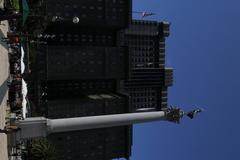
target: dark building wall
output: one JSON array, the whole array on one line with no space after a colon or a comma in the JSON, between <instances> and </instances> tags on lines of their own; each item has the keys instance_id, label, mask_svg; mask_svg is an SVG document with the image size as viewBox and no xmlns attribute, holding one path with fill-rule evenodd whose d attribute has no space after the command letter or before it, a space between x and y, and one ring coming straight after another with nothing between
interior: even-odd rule
<instances>
[{"instance_id":1,"label":"dark building wall","mask_svg":"<svg viewBox=\"0 0 240 160\"><path fill-rule=\"evenodd\" d=\"M127 29L120 31L118 35L118 45L123 46L129 46L130 68L129 79L124 82L124 86L125 90L130 96L130 103L132 112L140 112L147 111L160 110L167 107L167 87L172 85L172 69L165 69L165 39L169 34L169 30L170 24L166 22L148 21L138 20L133 20Z\"/></svg>"},{"instance_id":2,"label":"dark building wall","mask_svg":"<svg viewBox=\"0 0 240 160\"><path fill-rule=\"evenodd\" d=\"M88 46L116 46L116 36L117 32L113 30L104 28L90 28L92 27L84 28L80 28L77 26L71 26L64 24L60 24L62 25L49 25L47 29L45 30L44 34L55 35L55 37L46 39L41 38L40 40L45 41L50 45L69 45Z\"/></svg>"},{"instance_id":3,"label":"dark building wall","mask_svg":"<svg viewBox=\"0 0 240 160\"><path fill-rule=\"evenodd\" d=\"M47 73L46 75L47 69L47 58L46 53L47 55L47 51L46 47L42 46L41 46L36 49L36 53L34 59L35 57L35 62L34 64L33 71L35 71L35 76L37 80L46 80L47 78Z\"/></svg>"},{"instance_id":4,"label":"dark building wall","mask_svg":"<svg viewBox=\"0 0 240 160\"><path fill-rule=\"evenodd\" d=\"M66 1L60 0L48 0L47 3L47 10L46 12L49 19L51 22L52 17L57 16L64 18L65 22L63 23L68 23L68 20L70 25L72 24L72 18L76 16L78 17L80 21L79 20L78 26L93 26L112 28L118 29L127 27L130 21L131 21L131 17L132 1L130 0L70 0Z\"/></svg>"},{"instance_id":5,"label":"dark building wall","mask_svg":"<svg viewBox=\"0 0 240 160\"><path fill-rule=\"evenodd\" d=\"M125 89L128 92L130 99L129 98L131 112L141 112L150 111L161 110L161 88L159 87L130 87Z\"/></svg>"},{"instance_id":6,"label":"dark building wall","mask_svg":"<svg viewBox=\"0 0 240 160\"><path fill-rule=\"evenodd\" d=\"M160 97L159 101L161 104L161 110L163 110L168 107L168 88L164 86L164 87L161 88L160 91L161 94L160 95L161 99Z\"/></svg>"},{"instance_id":7,"label":"dark building wall","mask_svg":"<svg viewBox=\"0 0 240 160\"><path fill-rule=\"evenodd\" d=\"M54 145L58 154L57 158L60 160L72 159L87 160L109 160L113 158L120 157L124 157L128 158L131 154L132 136L132 126L125 126L121 127L118 127L78 131L77 132L59 133L51 134L48 138ZM49 100L47 103L47 118L62 118L84 116L91 116L109 114L117 114L122 113L129 112L128 103L128 97L124 95L120 94L98 94L94 95L89 95L84 98L82 97L78 99Z\"/></svg>"},{"instance_id":8,"label":"dark building wall","mask_svg":"<svg viewBox=\"0 0 240 160\"><path fill-rule=\"evenodd\" d=\"M164 86L172 86L173 84L173 68L165 68L164 73Z\"/></svg>"},{"instance_id":9,"label":"dark building wall","mask_svg":"<svg viewBox=\"0 0 240 160\"><path fill-rule=\"evenodd\" d=\"M138 20L133 20L128 28L119 32L118 37L118 44L121 46L128 46L129 48L130 59L131 67L132 69L139 68L159 68L160 65L163 69L164 68L165 62L165 37L169 35L169 23L165 22L148 21Z\"/></svg>"},{"instance_id":10,"label":"dark building wall","mask_svg":"<svg viewBox=\"0 0 240 160\"><path fill-rule=\"evenodd\" d=\"M97 129L81 131L65 133L59 133L48 136L48 139L55 145L57 150L60 154L56 155L58 160L110 160L117 157L129 157L131 153L131 139L132 131L132 127L112 127L114 128Z\"/></svg>"},{"instance_id":11,"label":"dark building wall","mask_svg":"<svg viewBox=\"0 0 240 160\"><path fill-rule=\"evenodd\" d=\"M82 95L97 94L103 94L114 93L116 90L116 81L114 80L55 80L49 81L43 81L42 83L42 87L47 86L48 94L48 99L63 99L61 98L67 99L78 98Z\"/></svg>"},{"instance_id":12,"label":"dark building wall","mask_svg":"<svg viewBox=\"0 0 240 160\"><path fill-rule=\"evenodd\" d=\"M165 70L162 70L158 68L139 68L137 69L133 69L131 72L130 77L131 78L126 81L125 82L125 86L126 88L133 87L141 87L145 86L152 87L160 87L164 85L164 76Z\"/></svg>"},{"instance_id":13,"label":"dark building wall","mask_svg":"<svg viewBox=\"0 0 240 160\"><path fill-rule=\"evenodd\" d=\"M128 103L128 97L124 95L116 94L93 94L91 95L86 95L83 97L79 96L79 98L71 99L62 99L48 100L47 104L47 108L48 112L47 114L48 118L54 118L52 119L59 118L77 117L88 116L92 116L110 114L116 114L125 113L129 112Z\"/></svg>"},{"instance_id":14,"label":"dark building wall","mask_svg":"<svg viewBox=\"0 0 240 160\"><path fill-rule=\"evenodd\" d=\"M88 47L66 46L48 46L47 63L47 80L74 80L79 79L77 80L84 79L126 79L128 72L128 56L126 48L102 47Z\"/></svg>"}]
</instances>

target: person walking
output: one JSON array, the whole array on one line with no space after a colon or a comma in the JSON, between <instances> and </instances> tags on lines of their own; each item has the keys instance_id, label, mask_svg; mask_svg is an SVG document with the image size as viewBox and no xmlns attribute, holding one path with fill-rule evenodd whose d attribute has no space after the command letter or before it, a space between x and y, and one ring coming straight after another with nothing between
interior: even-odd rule
<instances>
[{"instance_id":1,"label":"person walking","mask_svg":"<svg viewBox=\"0 0 240 160\"><path fill-rule=\"evenodd\" d=\"M22 129L16 126L10 126L6 127L5 125L4 129L0 129L0 133L10 134L15 133L21 130Z\"/></svg>"},{"instance_id":2,"label":"person walking","mask_svg":"<svg viewBox=\"0 0 240 160\"><path fill-rule=\"evenodd\" d=\"M10 13L7 11L1 10L0 13L1 11L0 17L0 21L9 20L13 19L17 19L21 17L21 14L20 13L15 11L11 13Z\"/></svg>"}]
</instances>

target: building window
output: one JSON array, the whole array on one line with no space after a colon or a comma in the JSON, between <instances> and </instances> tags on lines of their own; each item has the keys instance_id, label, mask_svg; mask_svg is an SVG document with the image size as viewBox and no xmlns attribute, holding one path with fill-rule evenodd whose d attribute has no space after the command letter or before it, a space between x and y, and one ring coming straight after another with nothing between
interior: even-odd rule
<instances>
[{"instance_id":1,"label":"building window","mask_svg":"<svg viewBox=\"0 0 240 160\"><path fill-rule=\"evenodd\" d=\"M73 5L73 8L76 8L74 9L78 8L78 5Z\"/></svg>"},{"instance_id":2,"label":"building window","mask_svg":"<svg viewBox=\"0 0 240 160\"><path fill-rule=\"evenodd\" d=\"M96 8L94 6L90 6L89 9L94 10Z\"/></svg>"},{"instance_id":3,"label":"building window","mask_svg":"<svg viewBox=\"0 0 240 160\"><path fill-rule=\"evenodd\" d=\"M96 16L100 19L102 19L104 17L101 15Z\"/></svg>"}]
</instances>

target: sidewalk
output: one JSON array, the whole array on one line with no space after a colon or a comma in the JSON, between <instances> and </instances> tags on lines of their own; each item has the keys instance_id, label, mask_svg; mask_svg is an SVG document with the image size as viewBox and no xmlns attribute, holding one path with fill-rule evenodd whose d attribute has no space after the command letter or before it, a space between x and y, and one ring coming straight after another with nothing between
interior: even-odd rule
<instances>
[{"instance_id":1,"label":"sidewalk","mask_svg":"<svg viewBox=\"0 0 240 160\"><path fill-rule=\"evenodd\" d=\"M3 5L3 1L5 0L0 0L0 7L1 9Z\"/></svg>"},{"instance_id":2,"label":"sidewalk","mask_svg":"<svg viewBox=\"0 0 240 160\"><path fill-rule=\"evenodd\" d=\"M5 124L5 119L7 112L6 113L7 105L7 101L6 103L8 96L7 82L9 75L9 68L7 47L5 43L0 42L0 127L1 129L4 128ZM3 160L8 160L7 141L7 136L4 134L0 134L0 159ZM5 37L8 30L8 25L7 21L3 21L0 23L5 25L0 25L0 38L4 36ZM0 9L3 5L3 0L0 0Z\"/></svg>"}]
</instances>

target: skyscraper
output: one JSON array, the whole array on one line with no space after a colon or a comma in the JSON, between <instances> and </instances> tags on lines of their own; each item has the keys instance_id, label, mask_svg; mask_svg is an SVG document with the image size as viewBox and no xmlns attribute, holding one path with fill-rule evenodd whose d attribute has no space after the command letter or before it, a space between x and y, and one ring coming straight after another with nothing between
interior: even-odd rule
<instances>
[{"instance_id":1,"label":"skyscraper","mask_svg":"<svg viewBox=\"0 0 240 160\"><path fill-rule=\"evenodd\" d=\"M172 81L173 77L171 68L165 68L165 37L169 36L169 30L170 24L167 22L145 21L141 20L132 20L130 27L126 29L121 31L119 35L118 41L119 45L123 46L127 46L129 50L130 64L130 76L128 80L124 82L124 88L126 92L130 95L131 110L134 112L139 111L147 111L160 110L167 107L167 87L172 85Z\"/></svg>"}]
</instances>

